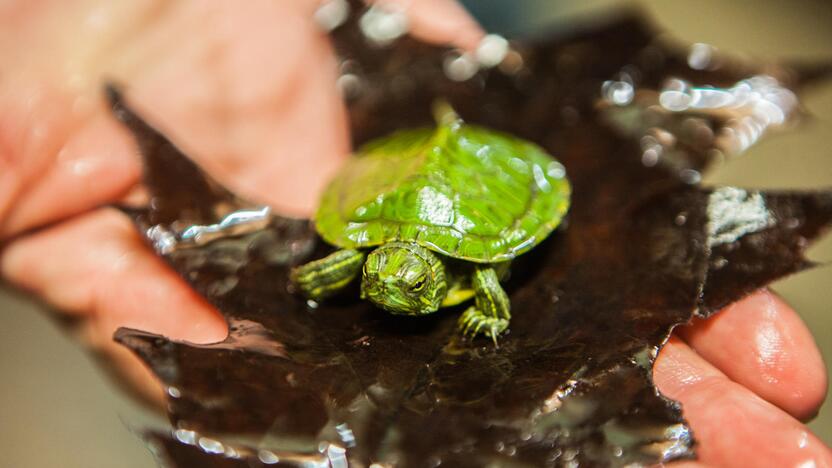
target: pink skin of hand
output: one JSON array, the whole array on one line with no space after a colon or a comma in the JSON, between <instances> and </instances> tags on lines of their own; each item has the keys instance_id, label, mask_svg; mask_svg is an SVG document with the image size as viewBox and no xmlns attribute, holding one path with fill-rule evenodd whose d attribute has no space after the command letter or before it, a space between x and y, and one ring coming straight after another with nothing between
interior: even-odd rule
<instances>
[{"instance_id":1,"label":"pink skin of hand","mask_svg":"<svg viewBox=\"0 0 832 468\"><path fill-rule=\"evenodd\" d=\"M221 181L246 197L271 204L277 211L306 216L314 209L319 191L349 152L344 109L333 85L337 71L329 43L308 19L318 3L312 0L227 2L141 0L114 2L100 0L27 2L20 0L0 5L0 43L16 44L13 52L0 55L0 68L14 72L0 75L0 238L5 244L0 256L0 271L5 279L37 295L74 320L77 338L111 363L119 381L144 400L160 406L164 398L159 384L137 358L111 340L118 326L143 329L181 340L205 343L223 340L227 332L223 318L150 252L124 216L99 206L136 195L140 168L132 139L109 115L101 99L100 85L105 76L127 85L131 103ZM817 347L797 314L769 291L760 291L720 312L716 317L684 327L660 353L654 377L662 393L681 402L699 442L700 461L678 464L722 466L796 466L813 460L816 466L832 466L830 450L799 421L813 415L826 395L826 373ZM421 39L472 48L483 33L458 5L446 0L400 0L411 18L413 34Z\"/></svg>"}]
</instances>

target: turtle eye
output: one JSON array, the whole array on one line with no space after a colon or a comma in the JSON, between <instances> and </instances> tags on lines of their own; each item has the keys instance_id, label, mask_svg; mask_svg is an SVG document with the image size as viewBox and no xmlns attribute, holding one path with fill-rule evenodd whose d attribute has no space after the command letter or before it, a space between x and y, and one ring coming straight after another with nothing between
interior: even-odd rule
<instances>
[{"instance_id":1,"label":"turtle eye","mask_svg":"<svg viewBox=\"0 0 832 468\"><path fill-rule=\"evenodd\" d=\"M411 287L411 291L417 292L423 289L426 283L426 281L425 277L422 277L415 281Z\"/></svg>"}]
</instances>

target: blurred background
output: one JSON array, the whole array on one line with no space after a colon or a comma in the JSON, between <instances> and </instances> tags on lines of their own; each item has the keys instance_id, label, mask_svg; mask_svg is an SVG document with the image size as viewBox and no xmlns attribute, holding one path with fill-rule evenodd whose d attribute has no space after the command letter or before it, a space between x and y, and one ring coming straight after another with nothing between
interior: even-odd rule
<instances>
[{"instance_id":1,"label":"blurred background","mask_svg":"<svg viewBox=\"0 0 832 468\"><path fill-rule=\"evenodd\" d=\"M59 331L44 308L15 291L0 286L0 308L4 322L0 332L0 456L5 466L20 468L52 466L87 468L106 467L145 468L155 466L152 456L132 429L157 419L136 407L97 369L94 361ZM699 0L692 2L591 0L573 1L549 0L471 0L464 2L487 28L509 34L541 28L567 29L615 5L637 4L663 29L682 42L705 42L725 51L767 59L781 58L816 59L832 58L832 3L825 0L801 0L781 2ZM743 156L730 160L706 176L705 183L761 188L807 188L832 186L832 150L828 141L832 134L832 83L813 89L804 96L803 103L813 118L794 131L765 138ZM832 299L828 292L832 279L832 266L818 268L777 282L774 287L805 319L817 340L832 375ZM832 446L832 404L828 401L810 427L826 442ZM810 258L823 262L832 261L832 238L826 238L810 250Z\"/></svg>"}]
</instances>

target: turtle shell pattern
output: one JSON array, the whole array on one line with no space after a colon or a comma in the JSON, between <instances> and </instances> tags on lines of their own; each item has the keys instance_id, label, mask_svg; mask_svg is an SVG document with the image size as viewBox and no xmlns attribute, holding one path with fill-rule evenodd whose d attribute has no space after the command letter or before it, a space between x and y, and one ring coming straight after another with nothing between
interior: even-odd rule
<instances>
[{"instance_id":1,"label":"turtle shell pattern","mask_svg":"<svg viewBox=\"0 0 832 468\"><path fill-rule=\"evenodd\" d=\"M325 241L342 248L360 248L376 246L395 240L413 241L431 250L450 257L481 263L491 263L509 260L529 250L548 236L561 221L569 206L570 186L563 166L538 146L503 133L457 122L430 129L404 130L368 143L343 168L325 190L316 218L317 230Z\"/></svg>"}]
</instances>

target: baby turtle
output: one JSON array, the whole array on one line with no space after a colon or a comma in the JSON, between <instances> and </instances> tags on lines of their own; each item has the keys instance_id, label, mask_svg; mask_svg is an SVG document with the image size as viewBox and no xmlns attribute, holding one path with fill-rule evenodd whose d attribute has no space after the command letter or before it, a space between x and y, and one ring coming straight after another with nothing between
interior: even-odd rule
<instances>
[{"instance_id":1,"label":"baby turtle","mask_svg":"<svg viewBox=\"0 0 832 468\"><path fill-rule=\"evenodd\" d=\"M440 116L437 127L400 131L368 143L343 168L325 190L316 217L317 231L326 242L340 248L329 256L294 268L291 279L307 297L317 301L343 289L361 273L361 297L396 315L422 315L475 298L475 302L458 320L464 335L484 334L494 339L509 327L510 301L499 282L506 277L511 259L528 251L548 236L558 225L568 209L571 189L562 165L540 147L506 134L464 123L450 110Z\"/></svg>"}]
</instances>

